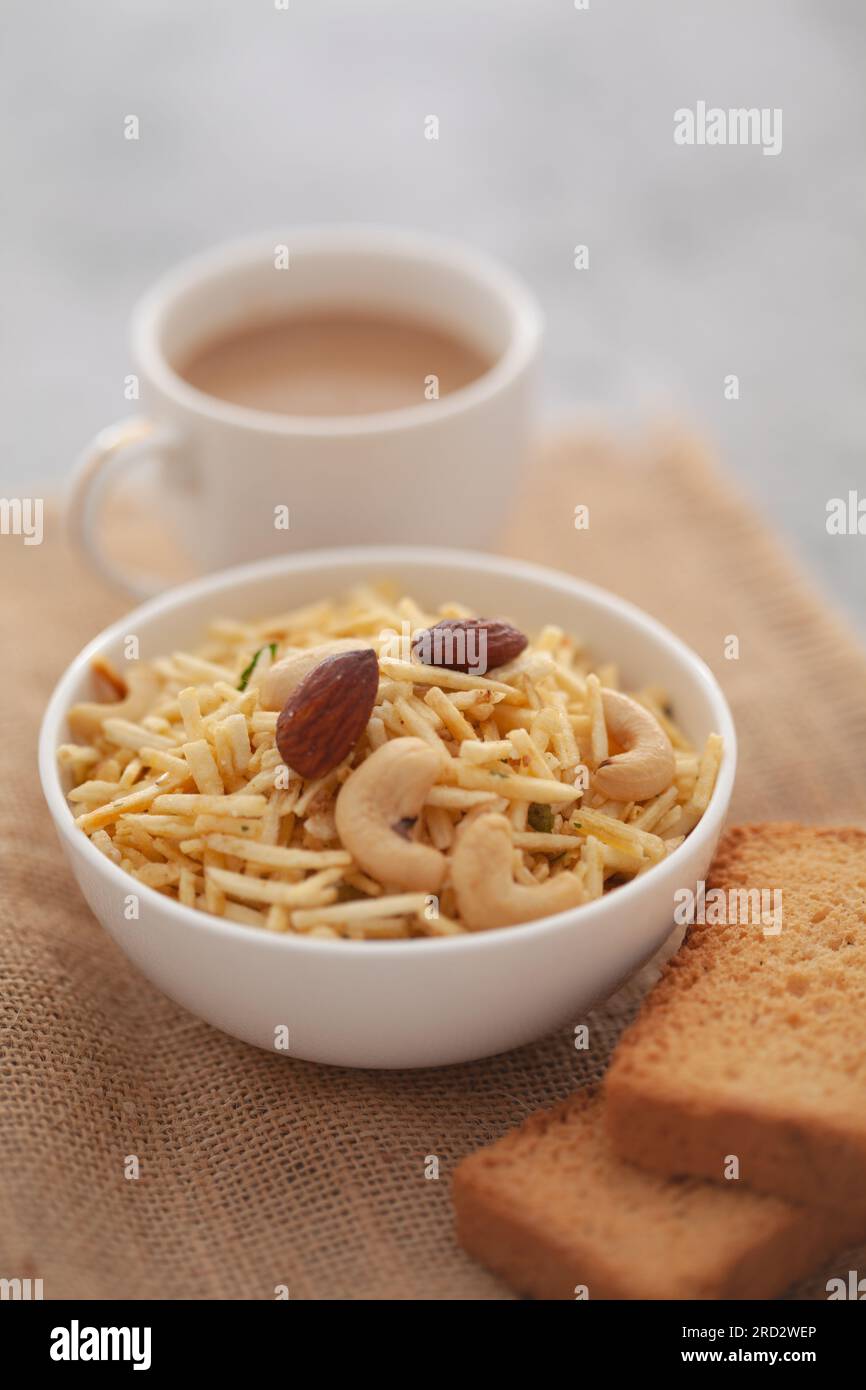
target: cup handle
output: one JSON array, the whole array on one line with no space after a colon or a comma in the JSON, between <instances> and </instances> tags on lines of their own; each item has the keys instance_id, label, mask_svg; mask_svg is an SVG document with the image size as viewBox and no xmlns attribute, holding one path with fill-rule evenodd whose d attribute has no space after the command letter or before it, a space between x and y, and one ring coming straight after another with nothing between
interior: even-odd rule
<instances>
[{"instance_id":1,"label":"cup handle","mask_svg":"<svg viewBox=\"0 0 866 1390\"><path fill-rule=\"evenodd\" d=\"M106 554L101 541L98 528L100 509L108 484L115 475L157 452L176 451L179 440L174 431L157 425L145 417L131 417L101 431L89 444L77 461L71 479L66 501L66 526L72 541L104 579L139 599L151 597L166 588L166 582L157 577L123 569Z\"/></svg>"}]
</instances>

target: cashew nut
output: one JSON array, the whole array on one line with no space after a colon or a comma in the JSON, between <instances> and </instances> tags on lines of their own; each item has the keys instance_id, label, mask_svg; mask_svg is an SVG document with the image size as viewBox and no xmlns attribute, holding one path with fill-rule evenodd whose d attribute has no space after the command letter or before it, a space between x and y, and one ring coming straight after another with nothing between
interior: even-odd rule
<instances>
[{"instance_id":1,"label":"cashew nut","mask_svg":"<svg viewBox=\"0 0 866 1390\"><path fill-rule=\"evenodd\" d=\"M126 678L127 693L120 701L100 702L80 702L71 707L68 714L69 729L78 738L95 738L101 733L104 721L109 718L121 718L135 723L146 715L151 708L161 689L159 676L150 667L132 665Z\"/></svg>"},{"instance_id":2,"label":"cashew nut","mask_svg":"<svg viewBox=\"0 0 866 1390\"><path fill-rule=\"evenodd\" d=\"M459 830L451 866L451 882L455 892L461 919L472 931L516 924L555 914L579 905L586 899L583 884L571 871L565 871L535 886L522 885L514 881L512 871L513 846L509 822L503 815L486 813Z\"/></svg>"},{"instance_id":3,"label":"cashew nut","mask_svg":"<svg viewBox=\"0 0 866 1390\"><path fill-rule=\"evenodd\" d=\"M675 757L671 743L666 733L652 714L637 702L621 692L605 688L602 692L603 710L608 731L623 751L601 762L594 773L594 787L605 797L621 802L642 801L663 791L672 783L675 773Z\"/></svg>"},{"instance_id":4,"label":"cashew nut","mask_svg":"<svg viewBox=\"0 0 866 1390\"><path fill-rule=\"evenodd\" d=\"M335 807L336 827L342 843L363 870L382 881L406 890L437 893L445 873L446 863L444 855L434 848L414 842L401 832L401 823L417 819L427 794L441 770L441 760L435 749L422 738L398 737L379 747L350 776L340 790Z\"/></svg>"},{"instance_id":5,"label":"cashew nut","mask_svg":"<svg viewBox=\"0 0 866 1390\"><path fill-rule=\"evenodd\" d=\"M260 704L263 709L281 711L294 690L309 673L327 657L349 651L371 649L372 643L362 640L346 638L333 640L314 647L294 652L271 665L262 678L260 689Z\"/></svg>"}]
</instances>

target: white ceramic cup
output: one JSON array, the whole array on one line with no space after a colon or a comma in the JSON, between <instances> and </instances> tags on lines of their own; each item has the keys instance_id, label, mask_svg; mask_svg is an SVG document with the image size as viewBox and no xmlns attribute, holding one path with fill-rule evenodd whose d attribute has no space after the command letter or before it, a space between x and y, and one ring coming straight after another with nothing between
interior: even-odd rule
<instances>
[{"instance_id":1,"label":"white ceramic cup","mask_svg":"<svg viewBox=\"0 0 866 1390\"><path fill-rule=\"evenodd\" d=\"M494 540L512 496L528 445L532 378L541 338L541 313L532 295L507 269L457 243L394 229L348 226L297 229L224 245L194 258L168 274L140 301L132 317L132 351L143 413L102 431L77 462L66 510L71 533L103 577L140 597L162 589L160 580L121 568L107 553L100 535L100 504L110 478L149 458L159 460L157 502L199 572L267 556L327 545L380 541L485 546ZM419 404L376 414L334 417L278 415L242 407L196 390L177 373L175 365L196 346L238 324L318 307L368 309L406 316L461 336L491 358L492 368L474 382L438 400L426 401L419 386Z\"/></svg>"}]
</instances>

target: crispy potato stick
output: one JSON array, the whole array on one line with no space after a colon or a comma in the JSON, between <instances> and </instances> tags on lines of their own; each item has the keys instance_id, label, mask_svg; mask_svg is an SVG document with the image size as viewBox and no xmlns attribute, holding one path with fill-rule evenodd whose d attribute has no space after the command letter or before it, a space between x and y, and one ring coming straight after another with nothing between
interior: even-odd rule
<instances>
[{"instance_id":1,"label":"crispy potato stick","mask_svg":"<svg viewBox=\"0 0 866 1390\"><path fill-rule=\"evenodd\" d=\"M178 865L171 863L148 863L134 870L134 876L141 882L149 887L157 889L178 884L181 870Z\"/></svg>"},{"instance_id":2,"label":"crispy potato stick","mask_svg":"<svg viewBox=\"0 0 866 1390\"><path fill-rule=\"evenodd\" d=\"M696 809L702 814L708 804L715 782L721 760L722 744L721 736L714 733L709 735L701 758L696 785L689 803L692 808Z\"/></svg>"},{"instance_id":3,"label":"crispy potato stick","mask_svg":"<svg viewBox=\"0 0 866 1390\"><path fill-rule=\"evenodd\" d=\"M545 759L543 752L536 740L535 734L530 734L526 729L517 728L512 731L510 741L514 749L521 757L526 759L528 770L537 777L548 779L551 774L551 768ZM544 736L546 746L546 735L539 731Z\"/></svg>"},{"instance_id":4,"label":"crispy potato stick","mask_svg":"<svg viewBox=\"0 0 866 1390\"><path fill-rule=\"evenodd\" d=\"M675 805L657 824L654 828L654 833L665 839L667 844L670 842L668 832L673 830L674 826L682 819L683 807L680 805Z\"/></svg>"},{"instance_id":5,"label":"crispy potato stick","mask_svg":"<svg viewBox=\"0 0 866 1390\"><path fill-rule=\"evenodd\" d=\"M113 841L105 829L98 829L92 834L91 838L94 845L107 857L117 864L121 864L122 856L120 850L116 847Z\"/></svg>"},{"instance_id":6,"label":"crispy potato stick","mask_svg":"<svg viewBox=\"0 0 866 1390\"><path fill-rule=\"evenodd\" d=\"M274 904L269 907L265 922L265 926L267 930L279 933L291 931L291 918L287 908L278 904Z\"/></svg>"},{"instance_id":7,"label":"crispy potato stick","mask_svg":"<svg viewBox=\"0 0 866 1390\"><path fill-rule=\"evenodd\" d=\"M257 878L216 867L207 867L205 880L212 883L227 896L238 897L244 900L289 906L333 901L333 890L331 886L341 878L341 869L327 869L295 884Z\"/></svg>"},{"instance_id":8,"label":"crispy potato stick","mask_svg":"<svg viewBox=\"0 0 866 1390\"><path fill-rule=\"evenodd\" d=\"M416 926L422 935L429 936L447 936L464 934L468 931L463 925L453 919L440 914L438 917L428 920L422 916L416 920Z\"/></svg>"},{"instance_id":9,"label":"crispy potato stick","mask_svg":"<svg viewBox=\"0 0 866 1390\"><path fill-rule=\"evenodd\" d=\"M179 901L186 906L195 908L197 884L196 876L190 869L182 868L179 879L178 892Z\"/></svg>"},{"instance_id":10,"label":"crispy potato stick","mask_svg":"<svg viewBox=\"0 0 866 1390\"><path fill-rule=\"evenodd\" d=\"M450 761L450 755L432 725L417 712L406 698L399 697L393 702L395 711L398 715L408 733L425 740L446 761Z\"/></svg>"},{"instance_id":11,"label":"crispy potato stick","mask_svg":"<svg viewBox=\"0 0 866 1390\"><path fill-rule=\"evenodd\" d=\"M74 803L81 802L93 802L102 803L107 798L114 798L122 788L120 782L95 781L86 781L68 792L68 800Z\"/></svg>"},{"instance_id":12,"label":"crispy potato stick","mask_svg":"<svg viewBox=\"0 0 866 1390\"><path fill-rule=\"evenodd\" d=\"M604 857L602 844L595 837L590 835L586 840L581 856L584 875L584 884L587 896L591 900L599 898L603 895L604 887Z\"/></svg>"},{"instance_id":13,"label":"crispy potato stick","mask_svg":"<svg viewBox=\"0 0 866 1390\"><path fill-rule=\"evenodd\" d=\"M76 824L82 829L89 833L98 828L106 826L128 811L142 810L160 798L166 787L172 786L171 774L163 774L154 782L146 784L76 819Z\"/></svg>"},{"instance_id":14,"label":"crispy potato stick","mask_svg":"<svg viewBox=\"0 0 866 1390\"><path fill-rule=\"evenodd\" d=\"M221 779L228 793L234 793L240 790L242 782L234 767L232 746L229 732L224 721L220 721L213 729L213 740L215 757Z\"/></svg>"},{"instance_id":15,"label":"crispy potato stick","mask_svg":"<svg viewBox=\"0 0 866 1390\"><path fill-rule=\"evenodd\" d=\"M555 678L558 684L564 689L566 693L583 702L586 698L586 679L568 669L564 664L557 662L555 669Z\"/></svg>"},{"instance_id":16,"label":"crispy potato stick","mask_svg":"<svg viewBox=\"0 0 866 1390\"><path fill-rule=\"evenodd\" d=\"M600 681L594 673L587 677L587 696L589 711L591 718L591 732L590 749L591 765L594 771L609 755L609 744L603 707Z\"/></svg>"},{"instance_id":17,"label":"crispy potato stick","mask_svg":"<svg viewBox=\"0 0 866 1390\"><path fill-rule=\"evenodd\" d=\"M266 798L261 795L251 795L237 794L221 796L202 794L156 795L153 805L154 810L163 814L186 815L213 814L212 815L253 818L263 816L266 808Z\"/></svg>"},{"instance_id":18,"label":"crispy potato stick","mask_svg":"<svg viewBox=\"0 0 866 1390\"><path fill-rule=\"evenodd\" d=\"M431 843L439 850L446 851L452 846L454 839L454 826L446 809L428 805L425 809L426 826Z\"/></svg>"},{"instance_id":19,"label":"crispy potato stick","mask_svg":"<svg viewBox=\"0 0 866 1390\"><path fill-rule=\"evenodd\" d=\"M178 693L177 702L187 738L191 743L205 738L205 728L203 723L198 691L194 687L187 687Z\"/></svg>"},{"instance_id":20,"label":"crispy potato stick","mask_svg":"<svg viewBox=\"0 0 866 1390\"><path fill-rule=\"evenodd\" d=\"M227 919L237 922L243 925L248 925L263 928L267 925L267 915L260 911L237 903L227 902L225 906L224 915Z\"/></svg>"},{"instance_id":21,"label":"crispy potato stick","mask_svg":"<svg viewBox=\"0 0 866 1390\"><path fill-rule=\"evenodd\" d=\"M484 764L494 761L506 760L515 756L515 750L510 740L493 739L482 741L473 738L464 740L460 747L460 757L473 764ZM545 775L549 774L549 769L545 768Z\"/></svg>"},{"instance_id":22,"label":"crispy potato stick","mask_svg":"<svg viewBox=\"0 0 866 1390\"><path fill-rule=\"evenodd\" d=\"M179 817L146 812L144 813L125 813L118 821L118 828L122 828L128 824L142 828L165 838L181 840L189 836L193 824L188 817Z\"/></svg>"},{"instance_id":23,"label":"crispy potato stick","mask_svg":"<svg viewBox=\"0 0 866 1390\"><path fill-rule=\"evenodd\" d=\"M628 853L638 853L641 858L647 857L654 861L664 856L664 844L658 836L588 808L582 807L571 816L571 824L578 834L584 835L591 834L603 842Z\"/></svg>"},{"instance_id":24,"label":"crispy potato stick","mask_svg":"<svg viewBox=\"0 0 866 1390\"><path fill-rule=\"evenodd\" d=\"M437 686L444 689L463 691L474 690L501 694L504 702L519 705L526 703L521 691L502 683L466 673L410 662L387 658L383 658L380 663L382 671L395 679L419 685Z\"/></svg>"},{"instance_id":25,"label":"crispy potato stick","mask_svg":"<svg viewBox=\"0 0 866 1390\"><path fill-rule=\"evenodd\" d=\"M533 852L550 853L556 854L566 851L580 854L584 841L578 834L568 835L555 833L514 831L512 838L515 847Z\"/></svg>"},{"instance_id":26,"label":"crispy potato stick","mask_svg":"<svg viewBox=\"0 0 866 1390\"><path fill-rule=\"evenodd\" d=\"M701 818L707 806L714 787L721 760L722 740L718 734L710 734L701 757L697 779L689 801L682 807L680 815L669 827L677 837L684 836L690 832Z\"/></svg>"},{"instance_id":27,"label":"crispy potato stick","mask_svg":"<svg viewBox=\"0 0 866 1390\"><path fill-rule=\"evenodd\" d=\"M459 785L467 789L492 792L496 796L508 799L551 804L562 804L574 801L577 795L574 786L553 780L513 773L507 770L491 772L465 764L461 759L454 759L453 763Z\"/></svg>"},{"instance_id":28,"label":"crispy potato stick","mask_svg":"<svg viewBox=\"0 0 866 1390\"><path fill-rule=\"evenodd\" d=\"M176 748L177 740L163 736L141 725L119 718L108 718L103 723L104 737L111 743L123 748L128 748L137 753L143 748L151 748L166 751Z\"/></svg>"},{"instance_id":29,"label":"crispy potato stick","mask_svg":"<svg viewBox=\"0 0 866 1390\"><path fill-rule=\"evenodd\" d=\"M253 840L222 834L209 835L208 842L210 848L235 856L245 861L280 869L293 869L347 867L352 864L352 856L346 851L341 850L327 851L317 851L261 844Z\"/></svg>"},{"instance_id":30,"label":"crispy potato stick","mask_svg":"<svg viewBox=\"0 0 866 1390\"><path fill-rule=\"evenodd\" d=\"M644 805L637 815L633 815L629 823L634 827L647 831L653 831L657 829L658 825L675 804L677 800L677 788L673 785Z\"/></svg>"},{"instance_id":31,"label":"crispy potato stick","mask_svg":"<svg viewBox=\"0 0 866 1390\"><path fill-rule=\"evenodd\" d=\"M243 774L247 769L251 755L251 748L247 728L246 718L242 713L238 712L229 716L219 727L224 730L231 753L232 764L236 773Z\"/></svg>"},{"instance_id":32,"label":"crispy potato stick","mask_svg":"<svg viewBox=\"0 0 866 1390\"><path fill-rule=\"evenodd\" d=\"M199 793L209 795L222 796L224 792L224 785L210 746L205 738L183 744L181 750L185 756Z\"/></svg>"},{"instance_id":33,"label":"crispy potato stick","mask_svg":"<svg viewBox=\"0 0 866 1390\"><path fill-rule=\"evenodd\" d=\"M468 739L475 740L475 730L456 705L454 698L447 696L439 686L432 686L424 696L424 702L436 713L453 737L459 742Z\"/></svg>"},{"instance_id":34,"label":"crispy potato stick","mask_svg":"<svg viewBox=\"0 0 866 1390\"><path fill-rule=\"evenodd\" d=\"M456 810L466 810L479 805L492 804L497 798L497 794L484 791L471 791L449 786L434 785L430 790L425 798L424 805L428 807L437 807Z\"/></svg>"},{"instance_id":35,"label":"crispy potato stick","mask_svg":"<svg viewBox=\"0 0 866 1390\"><path fill-rule=\"evenodd\" d=\"M511 705L498 704L494 709L492 715L500 735L510 735L514 730L521 729L530 730L537 712L529 707L518 708Z\"/></svg>"},{"instance_id":36,"label":"crispy potato stick","mask_svg":"<svg viewBox=\"0 0 866 1390\"><path fill-rule=\"evenodd\" d=\"M158 771L172 773L186 781L191 773L188 764L181 758L158 749L142 748L140 752L140 759L143 764Z\"/></svg>"},{"instance_id":37,"label":"crispy potato stick","mask_svg":"<svg viewBox=\"0 0 866 1390\"><path fill-rule=\"evenodd\" d=\"M274 733L279 715L277 711L258 711L250 718L250 726L254 733Z\"/></svg>"},{"instance_id":38,"label":"crispy potato stick","mask_svg":"<svg viewBox=\"0 0 866 1390\"><path fill-rule=\"evenodd\" d=\"M85 745L63 744L57 749L57 758L59 765L63 768L69 768L75 770L80 766L98 762L102 755L95 747Z\"/></svg>"},{"instance_id":39,"label":"crispy potato stick","mask_svg":"<svg viewBox=\"0 0 866 1390\"><path fill-rule=\"evenodd\" d=\"M561 704L556 703L541 712L539 719L549 722L556 755L562 767L567 770L576 767L581 761L578 747L572 727Z\"/></svg>"},{"instance_id":40,"label":"crispy potato stick","mask_svg":"<svg viewBox=\"0 0 866 1390\"><path fill-rule=\"evenodd\" d=\"M383 720L379 717L374 715L369 719L367 730L367 737L372 749L374 750L383 745L387 740L387 734Z\"/></svg>"},{"instance_id":41,"label":"crispy potato stick","mask_svg":"<svg viewBox=\"0 0 866 1390\"><path fill-rule=\"evenodd\" d=\"M311 925L320 922L338 922L345 923L418 913L423 913L428 901L428 896L417 892L397 895L378 897L369 901L356 901L338 904L320 909L303 910L293 913L293 921L296 926Z\"/></svg>"},{"instance_id":42,"label":"crispy potato stick","mask_svg":"<svg viewBox=\"0 0 866 1390\"><path fill-rule=\"evenodd\" d=\"M201 813L196 815L192 823L192 829L195 834L225 833L235 836L254 839L259 836L261 828L261 818L247 819Z\"/></svg>"},{"instance_id":43,"label":"crispy potato stick","mask_svg":"<svg viewBox=\"0 0 866 1390\"><path fill-rule=\"evenodd\" d=\"M478 705L497 705L503 701L504 695L500 693L478 690L457 691L451 690L448 694L448 698L457 709L472 713Z\"/></svg>"}]
</instances>

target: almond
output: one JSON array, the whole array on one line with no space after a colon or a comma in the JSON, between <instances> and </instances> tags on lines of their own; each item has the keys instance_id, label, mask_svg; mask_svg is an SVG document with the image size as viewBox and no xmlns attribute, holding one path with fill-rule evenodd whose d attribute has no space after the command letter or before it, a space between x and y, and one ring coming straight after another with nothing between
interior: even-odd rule
<instances>
[{"instance_id":1,"label":"almond","mask_svg":"<svg viewBox=\"0 0 866 1390\"><path fill-rule=\"evenodd\" d=\"M423 664L479 675L508 663L516 658L528 644L528 638L513 626L501 621L482 619L459 619L442 621L419 634L413 642L413 653Z\"/></svg>"},{"instance_id":2,"label":"almond","mask_svg":"<svg viewBox=\"0 0 866 1390\"><path fill-rule=\"evenodd\" d=\"M314 667L294 689L279 715L276 731L276 745L285 763L305 779L315 779L323 776L339 764L350 752L366 727L376 699L379 675L378 658L372 649L350 651L330 656Z\"/></svg>"}]
</instances>

